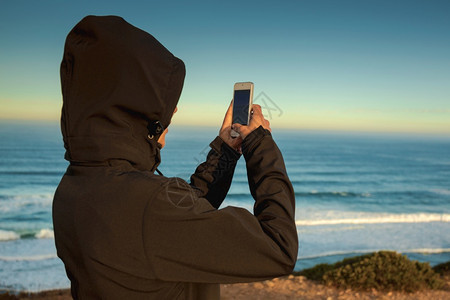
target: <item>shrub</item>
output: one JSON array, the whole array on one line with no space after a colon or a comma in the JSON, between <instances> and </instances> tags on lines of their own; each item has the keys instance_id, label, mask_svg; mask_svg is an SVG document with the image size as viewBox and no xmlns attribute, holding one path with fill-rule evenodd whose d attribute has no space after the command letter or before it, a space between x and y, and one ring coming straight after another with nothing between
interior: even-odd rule
<instances>
[{"instance_id":1,"label":"shrub","mask_svg":"<svg viewBox=\"0 0 450 300\"><path fill-rule=\"evenodd\" d=\"M373 254L369 254L365 255L347 258L334 264L326 264L328 263L319 264L311 268L305 269L301 271L292 273L296 276L304 276L309 279L315 281L324 282L323 277L327 272L335 269L341 267L351 264L371 255Z\"/></svg>"},{"instance_id":2,"label":"shrub","mask_svg":"<svg viewBox=\"0 0 450 300\"><path fill-rule=\"evenodd\" d=\"M449 262L439 264L433 267L433 270L437 273L438 273L443 276L450 275L450 261L447 261Z\"/></svg>"},{"instance_id":3,"label":"shrub","mask_svg":"<svg viewBox=\"0 0 450 300\"><path fill-rule=\"evenodd\" d=\"M293 272L293 275L298 276L304 276L309 279L311 280L318 281L323 281L323 276L326 272L331 270L333 269L333 265L332 265L324 263L323 264L319 264L311 268L303 270L299 272Z\"/></svg>"},{"instance_id":4,"label":"shrub","mask_svg":"<svg viewBox=\"0 0 450 300\"><path fill-rule=\"evenodd\" d=\"M12 295L6 292L0 291L0 300L9 300L20 299L14 295Z\"/></svg>"},{"instance_id":5,"label":"shrub","mask_svg":"<svg viewBox=\"0 0 450 300\"><path fill-rule=\"evenodd\" d=\"M313 280L320 281L326 284L344 288L349 288L361 290L367 290L374 289L390 291L394 290L401 291L411 292L425 288L436 289L442 287L444 283L428 264L410 260L404 255L389 251L382 251L374 253L350 258L348 258L334 264L321 264L309 269L306 269L295 273L295 275L301 275ZM446 271L449 266L447 262ZM446 269L443 265L442 269Z\"/></svg>"},{"instance_id":6,"label":"shrub","mask_svg":"<svg viewBox=\"0 0 450 300\"><path fill-rule=\"evenodd\" d=\"M369 255L353 258L353 262L345 265L344 261L335 265L340 265L327 272L323 275L323 281L328 285L332 285L344 288L349 288L366 290L374 288L380 290L394 290L410 292L416 291L425 288L430 288L434 289L442 287L443 283L437 274L433 270L428 263L421 263L409 260L406 256L395 252L385 251L381 251Z\"/></svg>"}]
</instances>

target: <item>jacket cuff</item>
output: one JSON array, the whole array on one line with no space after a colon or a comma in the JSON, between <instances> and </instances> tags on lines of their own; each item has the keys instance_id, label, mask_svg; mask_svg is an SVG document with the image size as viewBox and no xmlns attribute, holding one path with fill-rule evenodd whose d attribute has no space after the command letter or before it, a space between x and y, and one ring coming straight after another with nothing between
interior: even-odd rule
<instances>
[{"instance_id":1,"label":"jacket cuff","mask_svg":"<svg viewBox=\"0 0 450 300\"><path fill-rule=\"evenodd\" d=\"M218 136L210 143L210 147L214 150L219 154L227 154L228 156L233 158L237 160L240 158L241 154L237 151L235 150L231 147Z\"/></svg>"},{"instance_id":2,"label":"jacket cuff","mask_svg":"<svg viewBox=\"0 0 450 300\"><path fill-rule=\"evenodd\" d=\"M244 154L251 152L256 145L266 136L271 136L270 130L264 129L262 125L261 125L256 129L254 130L249 134L247 136L243 141L242 146L242 151Z\"/></svg>"}]
</instances>

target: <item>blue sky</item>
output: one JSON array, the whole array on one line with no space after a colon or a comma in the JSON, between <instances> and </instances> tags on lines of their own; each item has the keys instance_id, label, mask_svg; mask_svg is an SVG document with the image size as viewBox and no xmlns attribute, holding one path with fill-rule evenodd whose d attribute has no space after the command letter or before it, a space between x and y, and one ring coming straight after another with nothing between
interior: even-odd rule
<instances>
[{"instance_id":1,"label":"blue sky","mask_svg":"<svg viewBox=\"0 0 450 300\"><path fill-rule=\"evenodd\" d=\"M255 97L264 91L267 106L275 110L270 119L273 128L325 129L450 134L450 1L272 1L183 1L44 1L0 1L0 119L58 119L61 103L59 72L65 37L72 27L83 17L90 14L101 15L116 14L155 36L174 54L185 62L187 70L185 85L174 124L219 126L232 95L233 83L239 81L251 81L255 83Z\"/></svg>"}]
</instances>

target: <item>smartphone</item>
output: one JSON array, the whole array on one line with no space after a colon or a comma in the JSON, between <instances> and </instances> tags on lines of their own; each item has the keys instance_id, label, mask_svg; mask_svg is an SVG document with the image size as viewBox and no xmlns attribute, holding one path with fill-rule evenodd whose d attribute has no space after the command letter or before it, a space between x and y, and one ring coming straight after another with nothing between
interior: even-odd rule
<instances>
[{"instance_id":1,"label":"smartphone","mask_svg":"<svg viewBox=\"0 0 450 300\"><path fill-rule=\"evenodd\" d=\"M250 120L251 114L253 95L254 84L251 82L239 82L235 83L233 93L233 101L232 120L232 124L236 123L244 125L248 125ZM233 130L231 130L231 137L238 137L240 134Z\"/></svg>"}]
</instances>

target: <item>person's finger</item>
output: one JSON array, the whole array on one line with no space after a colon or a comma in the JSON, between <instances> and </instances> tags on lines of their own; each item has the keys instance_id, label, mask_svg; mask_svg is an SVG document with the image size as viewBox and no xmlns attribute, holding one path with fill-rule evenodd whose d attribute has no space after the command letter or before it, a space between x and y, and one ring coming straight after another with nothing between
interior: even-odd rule
<instances>
[{"instance_id":1,"label":"person's finger","mask_svg":"<svg viewBox=\"0 0 450 300\"><path fill-rule=\"evenodd\" d=\"M232 120L232 114L233 100L232 100L225 115L222 128L223 127L231 126Z\"/></svg>"},{"instance_id":2,"label":"person's finger","mask_svg":"<svg viewBox=\"0 0 450 300\"><path fill-rule=\"evenodd\" d=\"M252 106L253 114L262 115L262 111L261 106L257 104L253 104Z\"/></svg>"},{"instance_id":3,"label":"person's finger","mask_svg":"<svg viewBox=\"0 0 450 300\"><path fill-rule=\"evenodd\" d=\"M234 123L231 127L233 130L239 133L240 133L242 125L238 123Z\"/></svg>"}]
</instances>

